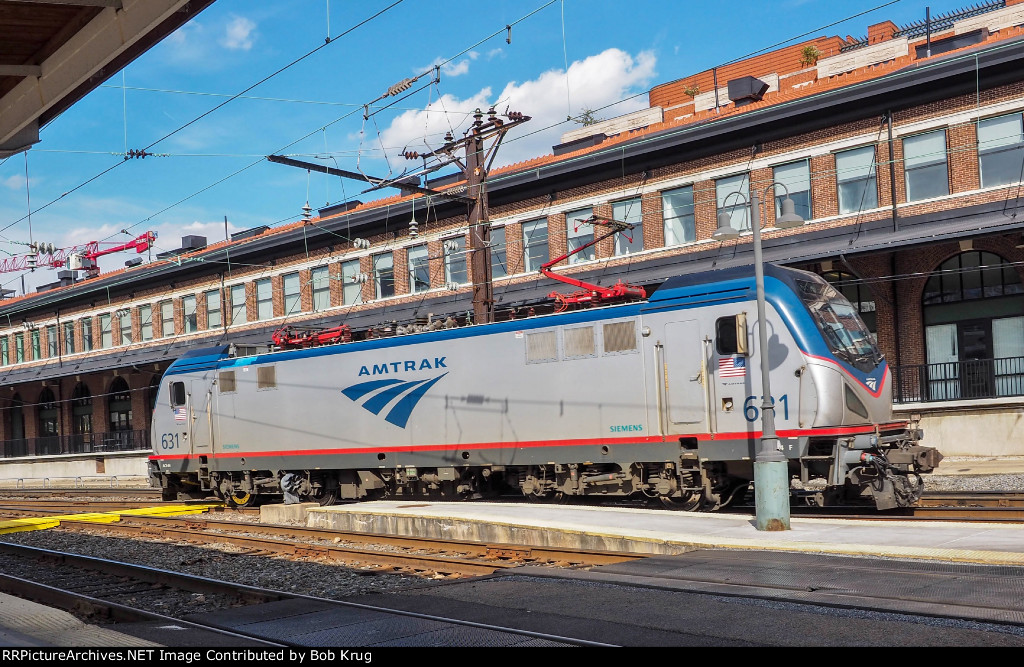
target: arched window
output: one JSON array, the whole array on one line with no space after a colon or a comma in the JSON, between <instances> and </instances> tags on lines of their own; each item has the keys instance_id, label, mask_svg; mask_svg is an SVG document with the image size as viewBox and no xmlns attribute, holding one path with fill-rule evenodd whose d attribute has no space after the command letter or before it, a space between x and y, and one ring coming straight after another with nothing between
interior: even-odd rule
<instances>
[{"instance_id":1,"label":"arched window","mask_svg":"<svg viewBox=\"0 0 1024 667\"><path fill-rule=\"evenodd\" d=\"M36 454L44 455L62 454L59 432L59 416L56 399L52 389L45 388L40 392L37 402L37 415L38 431L36 441Z\"/></svg>"},{"instance_id":2,"label":"arched window","mask_svg":"<svg viewBox=\"0 0 1024 667\"><path fill-rule=\"evenodd\" d=\"M109 415L110 421L109 432L132 431L132 417L131 392L128 383L120 376L114 378L109 391Z\"/></svg>"},{"instance_id":3,"label":"arched window","mask_svg":"<svg viewBox=\"0 0 1024 667\"><path fill-rule=\"evenodd\" d=\"M73 417L72 421L73 431L76 434L89 434L93 433L92 422L93 409L91 393L88 388L84 383L79 383L74 389L72 397L72 409Z\"/></svg>"},{"instance_id":4,"label":"arched window","mask_svg":"<svg viewBox=\"0 0 1024 667\"><path fill-rule=\"evenodd\" d=\"M1024 395L1024 286L1015 267L994 253L968 250L943 262L928 279L922 297L927 365L928 397L932 400L966 399L999 396Z\"/></svg>"},{"instance_id":5,"label":"arched window","mask_svg":"<svg viewBox=\"0 0 1024 667\"><path fill-rule=\"evenodd\" d=\"M1024 293L1024 287L1015 268L996 254L982 251L968 251L957 255L943 262L928 280L924 291L923 302L926 306L945 303L953 303L1015 295Z\"/></svg>"},{"instance_id":6,"label":"arched window","mask_svg":"<svg viewBox=\"0 0 1024 667\"><path fill-rule=\"evenodd\" d=\"M59 431L59 422L56 398L52 390L45 387L39 395L37 415L38 413L39 430L38 434L40 437L57 436Z\"/></svg>"},{"instance_id":7,"label":"arched window","mask_svg":"<svg viewBox=\"0 0 1024 667\"><path fill-rule=\"evenodd\" d=\"M877 335L876 303L869 287L851 273L840 271L828 271L823 273L822 277L840 292L855 308L871 333Z\"/></svg>"},{"instance_id":8,"label":"arched window","mask_svg":"<svg viewBox=\"0 0 1024 667\"><path fill-rule=\"evenodd\" d=\"M10 408L11 440L7 442L4 454L8 457L24 456L28 455L27 443L25 437L23 401L17 392L11 399L10 404Z\"/></svg>"}]
</instances>

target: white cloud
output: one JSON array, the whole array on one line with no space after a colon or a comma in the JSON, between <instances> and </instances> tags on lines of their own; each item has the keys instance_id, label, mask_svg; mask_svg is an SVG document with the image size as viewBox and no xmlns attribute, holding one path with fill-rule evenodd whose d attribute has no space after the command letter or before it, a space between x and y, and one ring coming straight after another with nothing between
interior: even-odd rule
<instances>
[{"instance_id":1,"label":"white cloud","mask_svg":"<svg viewBox=\"0 0 1024 667\"><path fill-rule=\"evenodd\" d=\"M247 51L251 49L258 34L255 32L256 28L256 23L251 20L244 17L237 16L233 16L232 20L228 23L225 29L225 33L220 42L224 47L230 50L242 50Z\"/></svg>"},{"instance_id":2,"label":"white cloud","mask_svg":"<svg viewBox=\"0 0 1024 667\"><path fill-rule=\"evenodd\" d=\"M442 78L447 77L455 77L463 75L469 72L470 61L474 61L478 59L480 54L475 51L471 51L466 54L467 57L457 62L448 62L442 65L445 62L443 58L439 57L426 66L415 70L415 74L419 75L441 64L441 70Z\"/></svg>"},{"instance_id":3,"label":"white cloud","mask_svg":"<svg viewBox=\"0 0 1024 667\"><path fill-rule=\"evenodd\" d=\"M16 174L7 178L0 182L5 187L11 190L19 190L24 189L25 177L21 175Z\"/></svg>"},{"instance_id":4,"label":"white cloud","mask_svg":"<svg viewBox=\"0 0 1024 667\"><path fill-rule=\"evenodd\" d=\"M544 72L535 79L523 82L509 82L496 97L490 88L485 88L465 100L446 94L422 111L407 111L396 118L382 134L383 146L419 150L427 143L435 147L441 143L440 137L453 125L459 138L470 122L473 108L487 109L493 103L500 114L509 109L533 117L522 129L509 135L500 149L495 165L507 164L551 153L552 146L560 142L561 134L579 126L563 123L568 115L577 116L583 108L595 110L597 119L607 119L648 107L648 99L645 93L617 104L621 100L643 92L655 74L656 59L652 52L641 52L634 57L619 49L613 48L571 64L567 73L560 69ZM532 133L516 141L515 134Z\"/></svg>"}]
</instances>

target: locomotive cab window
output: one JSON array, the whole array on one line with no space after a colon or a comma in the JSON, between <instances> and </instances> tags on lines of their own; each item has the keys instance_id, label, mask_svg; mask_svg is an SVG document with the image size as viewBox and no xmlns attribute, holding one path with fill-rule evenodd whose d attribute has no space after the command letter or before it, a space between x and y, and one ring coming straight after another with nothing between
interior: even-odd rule
<instances>
[{"instance_id":1,"label":"locomotive cab window","mask_svg":"<svg viewBox=\"0 0 1024 667\"><path fill-rule=\"evenodd\" d=\"M748 355L746 313L738 313L737 315L720 318L716 321L716 350L721 355Z\"/></svg>"},{"instance_id":2,"label":"locomotive cab window","mask_svg":"<svg viewBox=\"0 0 1024 667\"><path fill-rule=\"evenodd\" d=\"M183 382L174 382L169 385L170 393L170 398L172 407L184 406L186 402L186 397L185 386Z\"/></svg>"}]
</instances>

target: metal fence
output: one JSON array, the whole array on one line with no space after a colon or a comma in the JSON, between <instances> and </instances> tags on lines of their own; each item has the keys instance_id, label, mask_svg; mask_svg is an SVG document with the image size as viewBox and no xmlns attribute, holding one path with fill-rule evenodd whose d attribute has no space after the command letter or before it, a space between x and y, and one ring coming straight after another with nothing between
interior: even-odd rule
<instances>
[{"instance_id":1,"label":"metal fence","mask_svg":"<svg viewBox=\"0 0 1024 667\"><path fill-rule=\"evenodd\" d=\"M978 399L1017 396L1024 396L1024 357L973 360L932 364L911 365L893 368L894 385L893 400L897 403L927 402Z\"/></svg>"},{"instance_id":2,"label":"metal fence","mask_svg":"<svg viewBox=\"0 0 1024 667\"><path fill-rule=\"evenodd\" d=\"M98 453L120 451L146 450L150 448L150 437L148 429L117 432L50 436L2 441L0 445L4 458L69 454Z\"/></svg>"}]
</instances>

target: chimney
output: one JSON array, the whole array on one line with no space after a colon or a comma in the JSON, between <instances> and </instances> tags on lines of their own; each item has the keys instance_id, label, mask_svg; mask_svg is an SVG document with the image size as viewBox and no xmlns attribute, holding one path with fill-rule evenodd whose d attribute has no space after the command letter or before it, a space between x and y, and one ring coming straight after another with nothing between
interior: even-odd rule
<instances>
[{"instance_id":1,"label":"chimney","mask_svg":"<svg viewBox=\"0 0 1024 667\"><path fill-rule=\"evenodd\" d=\"M898 28L892 21L886 21L868 27L868 44L875 44L892 39Z\"/></svg>"}]
</instances>

